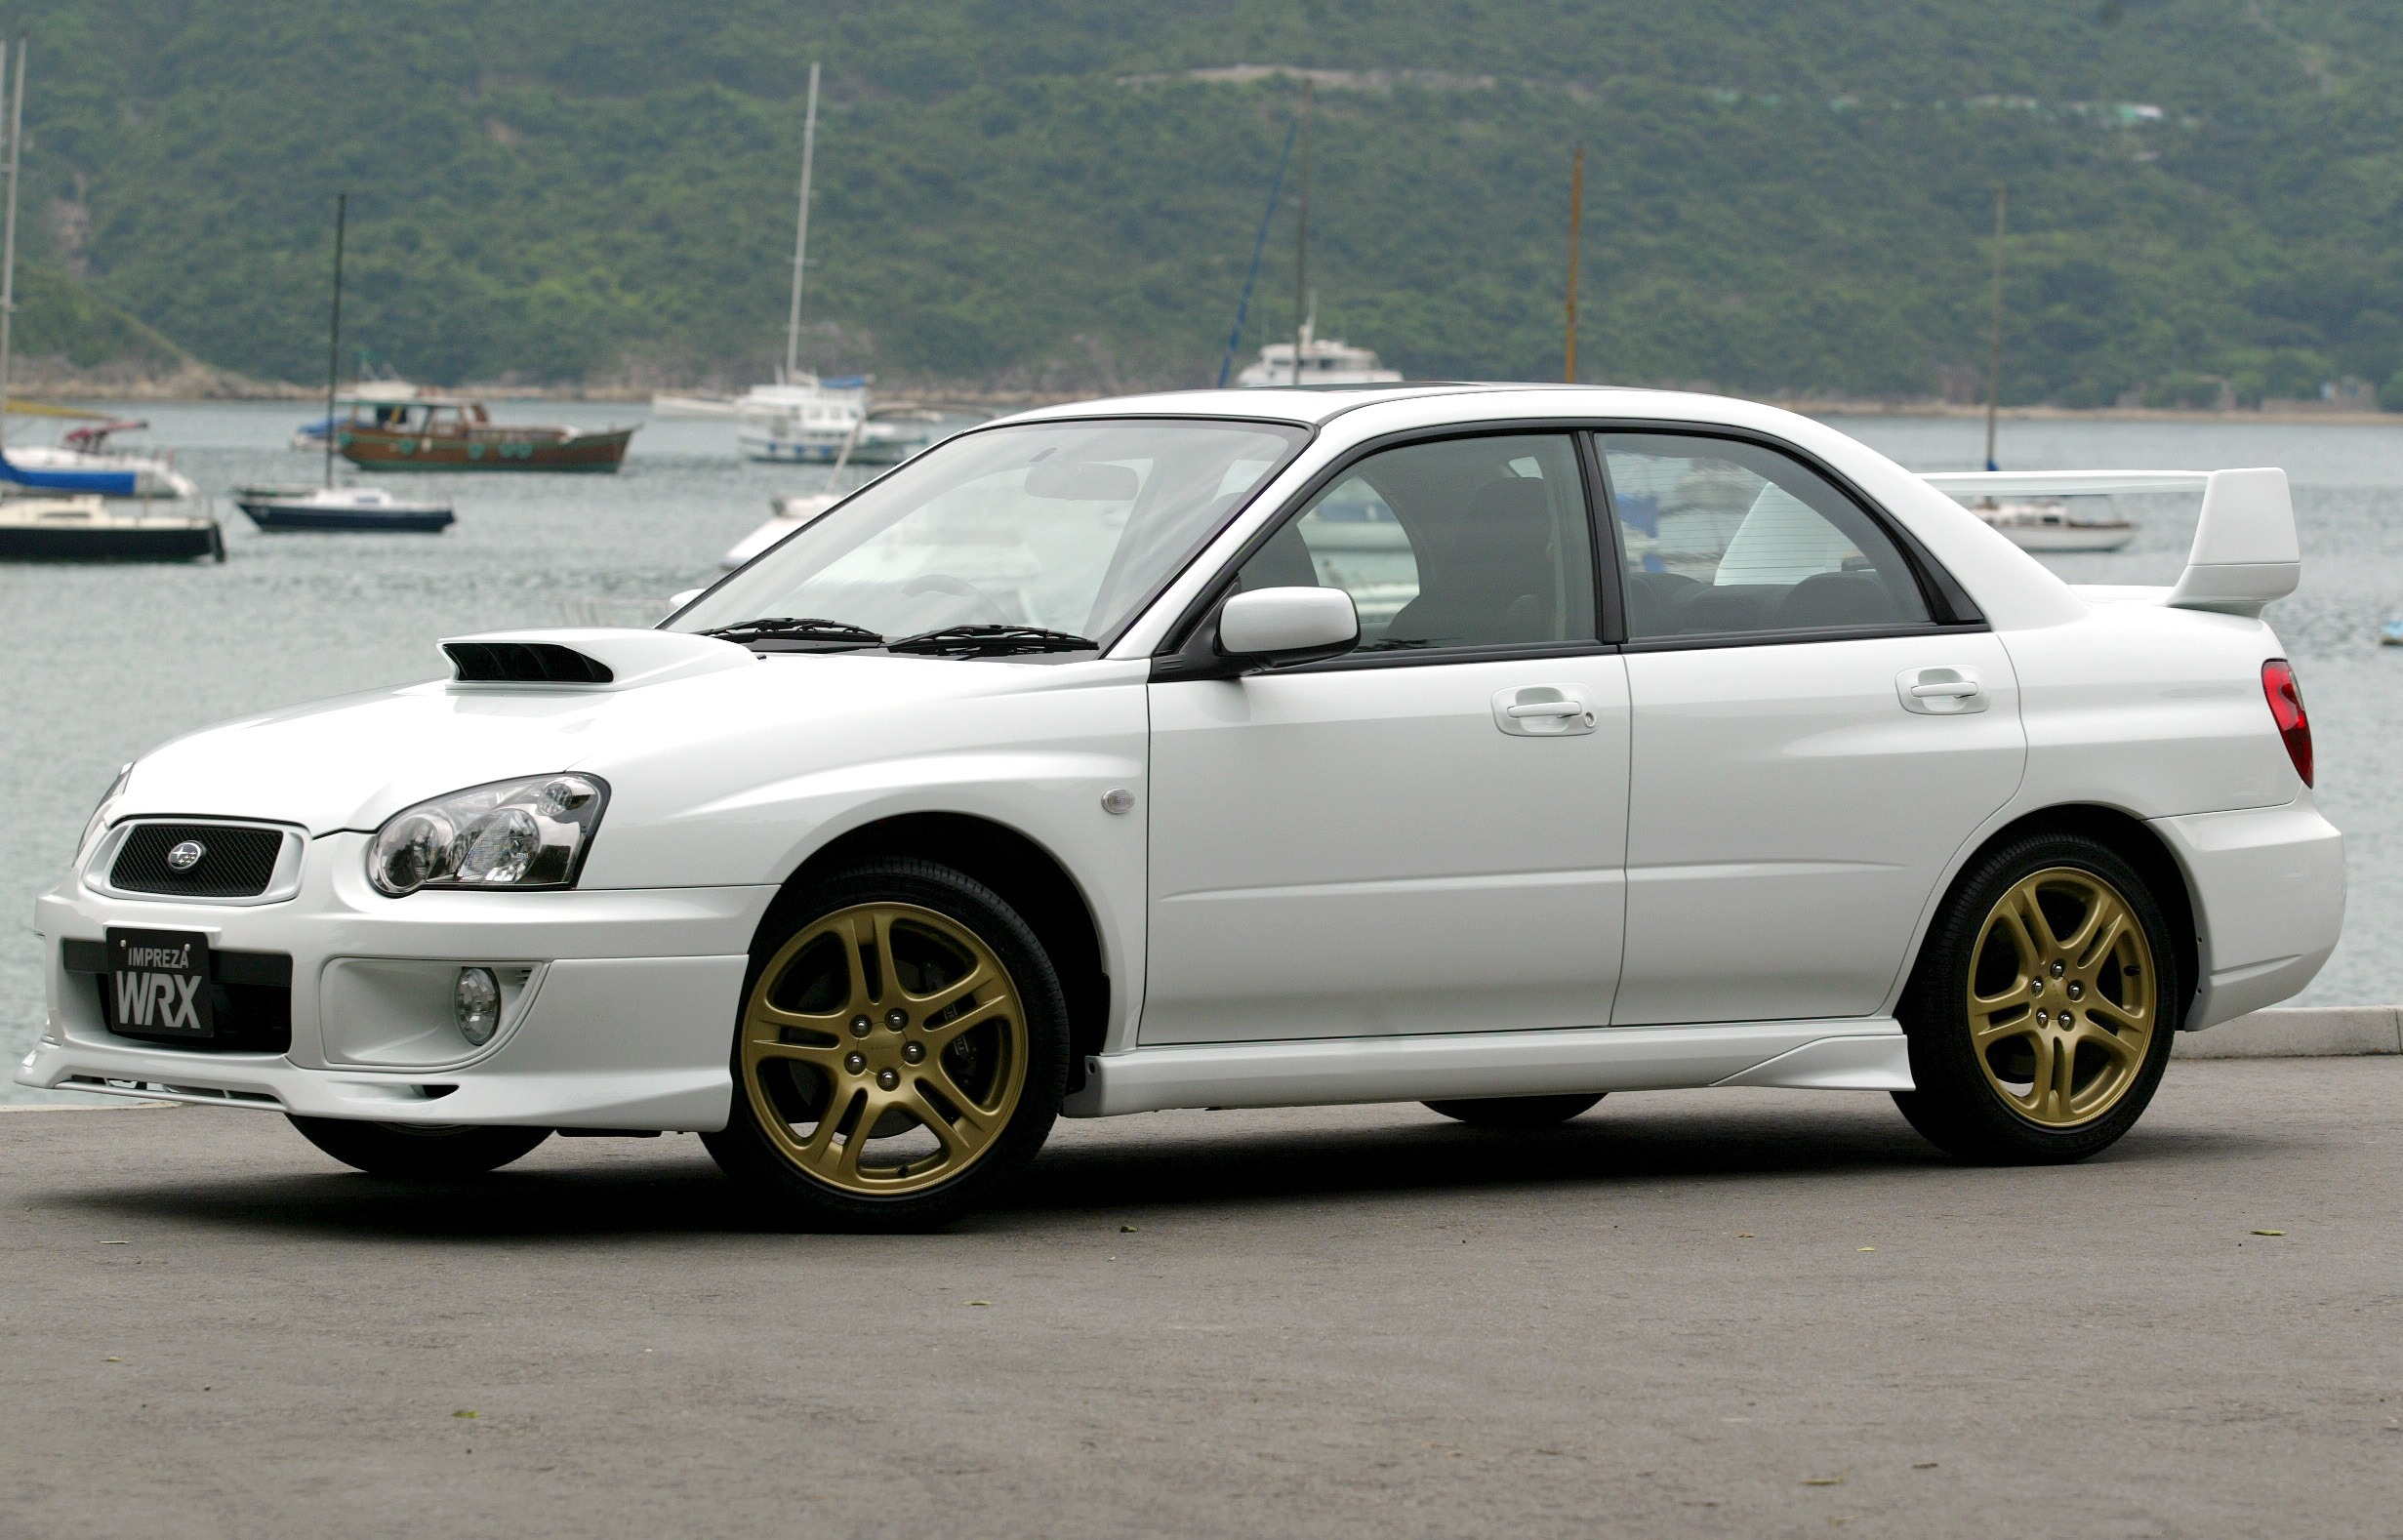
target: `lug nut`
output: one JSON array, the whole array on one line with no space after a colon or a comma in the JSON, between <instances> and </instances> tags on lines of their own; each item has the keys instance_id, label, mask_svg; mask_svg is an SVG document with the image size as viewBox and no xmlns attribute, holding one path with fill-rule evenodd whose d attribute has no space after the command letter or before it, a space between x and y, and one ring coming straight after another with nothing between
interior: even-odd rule
<instances>
[{"instance_id":1,"label":"lug nut","mask_svg":"<svg viewBox=\"0 0 2403 1540\"><path fill-rule=\"evenodd\" d=\"M922 1043L916 1041L910 1041L902 1048L902 1056L906 1062L915 1065L921 1062L925 1056L925 1049Z\"/></svg>"},{"instance_id":2,"label":"lug nut","mask_svg":"<svg viewBox=\"0 0 2403 1540\"><path fill-rule=\"evenodd\" d=\"M2067 997L2073 1001L2081 999L2085 992L2082 982L2071 982L2067 988Z\"/></svg>"},{"instance_id":3,"label":"lug nut","mask_svg":"<svg viewBox=\"0 0 2403 1540\"><path fill-rule=\"evenodd\" d=\"M2041 1028L2047 1026L2051 1020L2048 1012L2043 1010L2037 1010L2034 1016L2035 1024Z\"/></svg>"},{"instance_id":4,"label":"lug nut","mask_svg":"<svg viewBox=\"0 0 2403 1540\"><path fill-rule=\"evenodd\" d=\"M2029 985L2031 996L2039 997L2044 993L2045 982L2041 976L2032 980Z\"/></svg>"},{"instance_id":5,"label":"lug nut","mask_svg":"<svg viewBox=\"0 0 2403 1540\"><path fill-rule=\"evenodd\" d=\"M897 1072L889 1068L877 1072L876 1082L880 1088L889 1091L897 1087L899 1077Z\"/></svg>"},{"instance_id":6,"label":"lug nut","mask_svg":"<svg viewBox=\"0 0 2403 1540\"><path fill-rule=\"evenodd\" d=\"M862 1053L855 1051L847 1055L843 1062L846 1070L855 1074L865 1072L867 1060Z\"/></svg>"},{"instance_id":7,"label":"lug nut","mask_svg":"<svg viewBox=\"0 0 2403 1540\"><path fill-rule=\"evenodd\" d=\"M2059 960L2055 960L2050 967L2050 975L2056 979L2061 978L2065 971L2065 963Z\"/></svg>"},{"instance_id":8,"label":"lug nut","mask_svg":"<svg viewBox=\"0 0 2403 1540\"><path fill-rule=\"evenodd\" d=\"M886 1026L895 1031L901 1031L907 1024L908 1018L906 1013L897 1007L886 1012L884 1020Z\"/></svg>"},{"instance_id":9,"label":"lug nut","mask_svg":"<svg viewBox=\"0 0 2403 1540\"><path fill-rule=\"evenodd\" d=\"M873 1029L873 1024L870 1018L864 1014L855 1016L850 1023L850 1030L855 1036L866 1036Z\"/></svg>"}]
</instances>

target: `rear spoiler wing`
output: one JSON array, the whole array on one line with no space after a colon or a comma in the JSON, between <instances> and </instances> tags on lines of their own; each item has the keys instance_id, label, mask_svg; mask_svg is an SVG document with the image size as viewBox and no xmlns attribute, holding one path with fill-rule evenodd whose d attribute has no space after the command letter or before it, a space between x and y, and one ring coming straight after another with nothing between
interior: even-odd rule
<instances>
[{"instance_id":1,"label":"rear spoiler wing","mask_svg":"<svg viewBox=\"0 0 2403 1540\"><path fill-rule=\"evenodd\" d=\"M2258 617L2267 603L2292 593L2300 582L2301 555L2288 480L2284 469L2270 467L2208 471L2126 470L1943 472L1922 477L1929 485L1955 498L2057 497L2202 490L2202 510L2184 571L2165 601L2168 606Z\"/></svg>"}]
</instances>

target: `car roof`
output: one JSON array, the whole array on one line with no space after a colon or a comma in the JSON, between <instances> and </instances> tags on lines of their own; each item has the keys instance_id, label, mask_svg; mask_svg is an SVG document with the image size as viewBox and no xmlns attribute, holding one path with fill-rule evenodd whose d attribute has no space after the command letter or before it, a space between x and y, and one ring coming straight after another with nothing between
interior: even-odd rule
<instances>
[{"instance_id":1,"label":"car roof","mask_svg":"<svg viewBox=\"0 0 2403 1540\"><path fill-rule=\"evenodd\" d=\"M1195 389L1066 402L1014 414L1005 421L1024 422L1119 416L1186 416L1249 419L1316 426L1364 408L1408 401L1525 392L1576 392L1582 395L1629 397L1663 393L1623 387L1514 382L1418 381L1348 385Z\"/></svg>"}]
</instances>

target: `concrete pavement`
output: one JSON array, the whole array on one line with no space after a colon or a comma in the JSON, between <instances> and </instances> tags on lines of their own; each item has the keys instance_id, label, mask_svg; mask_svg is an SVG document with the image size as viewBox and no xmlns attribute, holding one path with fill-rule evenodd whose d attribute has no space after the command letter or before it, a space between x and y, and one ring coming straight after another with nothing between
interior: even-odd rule
<instances>
[{"instance_id":1,"label":"concrete pavement","mask_svg":"<svg viewBox=\"0 0 2403 1540\"><path fill-rule=\"evenodd\" d=\"M1965 1169L1921 1144L1881 1095L1760 1091L1619 1095L1564 1129L1521 1136L1466 1129L1406 1106L1066 1122L1014 1203L933 1237L799 1236L755 1231L694 1139L555 1141L487 1182L419 1189L343 1172L271 1115L207 1109L31 1110L0 1115L0 1535L2399 1535L2403 1516L2403 1057L2179 1062L2139 1130L2100 1160L2052 1171Z\"/></svg>"}]
</instances>

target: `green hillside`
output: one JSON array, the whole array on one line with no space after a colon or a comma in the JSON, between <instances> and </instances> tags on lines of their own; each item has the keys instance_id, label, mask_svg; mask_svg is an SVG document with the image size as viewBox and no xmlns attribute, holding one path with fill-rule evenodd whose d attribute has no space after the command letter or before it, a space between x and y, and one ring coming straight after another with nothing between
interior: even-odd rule
<instances>
[{"instance_id":1,"label":"green hillside","mask_svg":"<svg viewBox=\"0 0 2403 1540\"><path fill-rule=\"evenodd\" d=\"M808 361L885 378L1089 389L1212 378L1298 87L1289 75L1229 78L1244 62L1332 71L1316 90L1311 272L1323 325L1417 375L1557 375L1568 155L1589 147L1581 358L1588 379L1713 384L1731 389L1921 395L1979 388L1993 187L2011 186L2009 400L2161 401L2306 394L2343 375L2383 384L2403 368L2403 33L2374 0L1702 0L1667 7L1588 0L971 0L638 3L633 0L425 0L401 10L260 0L51 0L34 15L26 200L32 250L217 366L302 381L318 371L332 194L350 190L353 335L418 379L750 381L780 351L807 61L825 61ZM1292 321L1289 209L1280 217L1245 349Z\"/></svg>"}]
</instances>

